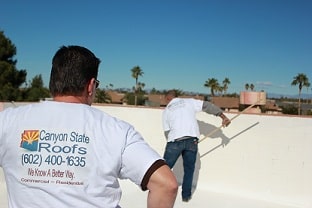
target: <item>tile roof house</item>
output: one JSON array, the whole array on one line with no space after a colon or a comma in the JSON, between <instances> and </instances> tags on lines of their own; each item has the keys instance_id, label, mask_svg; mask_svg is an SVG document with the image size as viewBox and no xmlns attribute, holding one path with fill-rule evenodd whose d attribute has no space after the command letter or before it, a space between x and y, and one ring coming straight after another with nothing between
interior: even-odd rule
<instances>
[{"instance_id":1,"label":"tile roof house","mask_svg":"<svg viewBox=\"0 0 312 208\"><path fill-rule=\"evenodd\" d=\"M111 100L111 103L114 104L123 104L123 99L125 94L123 93L118 93L117 91L109 90L106 93L110 96Z\"/></svg>"},{"instance_id":2,"label":"tile roof house","mask_svg":"<svg viewBox=\"0 0 312 208\"><path fill-rule=\"evenodd\" d=\"M167 104L165 97L165 95L161 94L149 94L148 96L147 94L147 99L146 104L147 106L160 107L165 107ZM194 95L196 96L191 96L183 95L178 97L185 98L192 98L197 99L204 100L204 96Z\"/></svg>"},{"instance_id":3,"label":"tile roof house","mask_svg":"<svg viewBox=\"0 0 312 208\"><path fill-rule=\"evenodd\" d=\"M266 109L266 113L269 114L281 114L282 112L282 108L281 108L277 105L275 100L267 100L266 103L265 107Z\"/></svg>"},{"instance_id":4,"label":"tile roof house","mask_svg":"<svg viewBox=\"0 0 312 208\"><path fill-rule=\"evenodd\" d=\"M242 99L238 97L227 97L213 96L215 97L210 97L209 101L218 106L223 110L227 112L239 112L241 103L240 103ZM165 107L167 104L164 94L149 94L145 95L147 99L145 103L146 106L155 107ZM282 110L281 109L275 102L274 100L266 100L265 102L261 104L265 109L267 114L280 114ZM111 98L112 104L124 104L124 98L125 94L123 93L119 93L115 91L111 90L107 91L107 93ZM205 100L205 97L202 95L182 95L178 97L185 98L192 98L196 99ZM259 106L257 106L257 112L260 111Z\"/></svg>"},{"instance_id":5,"label":"tile roof house","mask_svg":"<svg viewBox=\"0 0 312 208\"><path fill-rule=\"evenodd\" d=\"M163 107L167 105L167 103L165 99L165 95L161 94L148 94L147 97L146 104L147 106L158 107Z\"/></svg>"},{"instance_id":6,"label":"tile roof house","mask_svg":"<svg viewBox=\"0 0 312 208\"><path fill-rule=\"evenodd\" d=\"M240 99L236 97L211 97L211 102L216 105L218 106L225 111L232 112L238 112L239 110Z\"/></svg>"}]
</instances>

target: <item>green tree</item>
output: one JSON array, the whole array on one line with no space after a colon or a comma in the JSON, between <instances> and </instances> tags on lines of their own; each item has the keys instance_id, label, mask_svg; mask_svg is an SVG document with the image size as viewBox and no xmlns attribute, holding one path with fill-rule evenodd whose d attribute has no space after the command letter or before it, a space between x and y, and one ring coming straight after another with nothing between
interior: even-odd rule
<instances>
[{"instance_id":1,"label":"green tree","mask_svg":"<svg viewBox=\"0 0 312 208\"><path fill-rule=\"evenodd\" d=\"M137 105L137 96L138 86L139 88L138 84L138 80L139 76L143 76L144 72L142 70L139 66L136 66L131 69L132 75L132 76L135 80L135 91L134 89L135 95L135 100L134 104Z\"/></svg>"},{"instance_id":2,"label":"green tree","mask_svg":"<svg viewBox=\"0 0 312 208\"><path fill-rule=\"evenodd\" d=\"M253 91L255 86L253 86L255 85L251 83L250 86L251 91Z\"/></svg>"},{"instance_id":3,"label":"green tree","mask_svg":"<svg viewBox=\"0 0 312 208\"><path fill-rule=\"evenodd\" d=\"M222 89L223 87L224 94L226 94L228 89L229 84L231 83L229 79L230 78L225 78L222 83L223 84Z\"/></svg>"},{"instance_id":4,"label":"green tree","mask_svg":"<svg viewBox=\"0 0 312 208\"><path fill-rule=\"evenodd\" d=\"M96 88L96 93L94 101L96 103L111 103L112 101L112 100L109 94L107 93L105 92L107 91L98 88L97 90Z\"/></svg>"},{"instance_id":5,"label":"green tree","mask_svg":"<svg viewBox=\"0 0 312 208\"><path fill-rule=\"evenodd\" d=\"M220 90L220 86L217 79L213 78L210 78L206 81L205 82L204 86L208 88L210 88L211 95L214 96L215 96L215 93L213 92Z\"/></svg>"},{"instance_id":6,"label":"green tree","mask_svg":"<svg viewBox=\"0 0 312 208\"><path fill-rule=\"evenodd\" d=\"M160 94L160 91L155 88L152 88L151 92L150 90L150 94Z\"/></svg>"},{"instance_id":7,"label":"green tree","mask_svg":"<svg viewBox=\"0 0 312 208\"><path fill-rule=\"evenodd\" d=\"M135 103L135 99L137 96L136 102L137 100L137 105L144 105L147 98L145 97L143 93L135 94L132 92L127 92L124 97L124 99L128 105L134 105Z\"/></svg>"},{"instance_id":8,"label":"green tree","mask_svg":"<svg viewBox=\"0 0 312 208\"><path fill-rule=\"evenodd\" d=\"M144 92L143 89L145 87L145 83L139 82L138 83L138 90L137 88L138 92Z\"/></svg>"},{"instance_id":9,"label":"green tree","mask_svg":"<svg viewBox=\"0 0 312 208\"><path fill-rule=\"evenodd\" d=\"M0 100L14 101L18 100L17 101L22 99L22 93L19 87L25 82L27 73L26 70L17 70L16 67L17 60L13 59L16 54L16 48L14 44L5 36L3 31L0 31Z\"/></svg>"},{"instance_id":10,"label":"green tree","mask_svg":"<svg viewBox=\"0 0 312 208\"><path fill-rule=\"evenodd\" d=\"M248 92L248 90L250 86L247 82L245 85L246 92L247 90Z\"/></svg>"},{"instance_id":11,"label":"green tree","mask_svg":"<svg viewBox=\"0 0 312 208\"><path fill-rule=\"evenodd\" d=\"M296 115L298 112L298 108L296 106L292 105L284 105L286 106L281 106L282 110L282 113L285 114Z\"/></svg>"},{"instance_id":12,"label":"green tree","mask_svg":"<svg viewBox=\"0 0 312 208\"><path fill-rule=\"evenodd\" d=\"M171 90L175 91L177 97L185 95L185 93L180 89L173 89ZM168 92L168 90L164 90L162 94L167 94Z\"/></svg>"},{"instance_id":13,"label":"green tree","mask_svg":"<svg viewBox=\"0 0 312 208\"><path fill-rule=\"evenodd\" d=\"M50 97L49 89L45 88L44 85L41 75L36 75L32 80L30 84L30 87L27 89L26 90L25 100L28 101L39 101L40 99Z\"/></svg>"},{"instance_id":14,"label":"green tree","mask_svg":"<svg viewBox=\"0 0 312 208\"><path fill-rule=\"evenodd\" d=\"M310 83L308 78L305 74L301 73L298 73L297 76L293 77L293 81L291 83L292 86L294 86L298 85L299 87L298 105L298 115L302 114L301 113L301 92L303 87L308 87L306 88L310 87Z\"/></svg>"}]
</instances>

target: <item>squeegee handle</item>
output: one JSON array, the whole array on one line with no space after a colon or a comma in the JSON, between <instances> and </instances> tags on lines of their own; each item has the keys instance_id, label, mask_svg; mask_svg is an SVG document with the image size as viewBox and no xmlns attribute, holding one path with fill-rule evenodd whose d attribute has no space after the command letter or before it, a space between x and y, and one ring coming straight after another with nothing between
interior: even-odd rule
<instances>
[{"instance_id":1,"label":"squeegee handle","mask_svg":"<svg viewBox=\"0 0 312 208\"><path fill-rule=\"evenodd\" d=\"M259 100L243 110L243 111L240 112L230 119L230 121L232 121L239 116L253 107L261 101L262 100ZM209 133L204 137L205 138L200 139L198 143L202 142L204 140L212 135L218 131L224 126L222 125L220 126Z\"/></svg>"}]
</instances>

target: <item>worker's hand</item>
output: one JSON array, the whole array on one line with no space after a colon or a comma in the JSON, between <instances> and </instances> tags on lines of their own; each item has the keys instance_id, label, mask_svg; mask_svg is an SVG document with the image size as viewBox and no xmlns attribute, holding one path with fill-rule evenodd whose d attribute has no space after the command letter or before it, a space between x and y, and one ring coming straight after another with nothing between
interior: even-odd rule
<instances>
[{"instance_id":1,"label":"worker's hand","mask_svg":"<svg viewBox=\"0 0 312 208\"><path fill-rule=\"evenodd\" d=\"M219 116L222 118L222 125L223 127L227 127L231 122L230 119L228 119L223 113Z\"/></svg>"},{"instance_id":2,"label":"worker's hand","mask_svg":"<svg viewBox=\"0 0 312 208\"><path fill-rule=\"evenodd\" d=\"M222 120L222 125L223 127L227 127L231 122L227 117Z\"/></svg>"}]
</instances>

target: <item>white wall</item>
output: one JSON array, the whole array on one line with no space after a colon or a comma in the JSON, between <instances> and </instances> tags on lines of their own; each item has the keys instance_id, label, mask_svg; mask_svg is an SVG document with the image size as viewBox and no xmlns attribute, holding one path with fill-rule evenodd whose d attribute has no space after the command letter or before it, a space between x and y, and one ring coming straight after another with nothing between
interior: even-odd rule
<instances>
[{"instance_id":1,"label":"white wall","mask_svg":"<svg viewBox=\"0 0 312 208\"><path fill-rule=\"evenodd\" d=\"M182 203L179 195L175 207L235 207L262 208L293 207L312 208L312 118L301 118L297 117L242 114L234 119L229 127L222 129L199 143L199 153L195 171L193 199L188 203ZM162 109L107 106L94 106L112 115L120 118L134 125L147 141L153 147L162 155L164 150L165 144L161 123L161 117ZM125 193L121 202L122 207L146 207L145 198L147 192L142 192L128 181L120 181ZM212 131L220 126L222 119L202 112L197 115L201 133L201 139ZM0 208L6 204L3 178L0 173ZM183 170L180 159L174 168L174 170L180 182ZM221 141L230 141L225 147L221 146ZM237 114L226 114L230 118Z\"/></svg>"}]
</instances>

